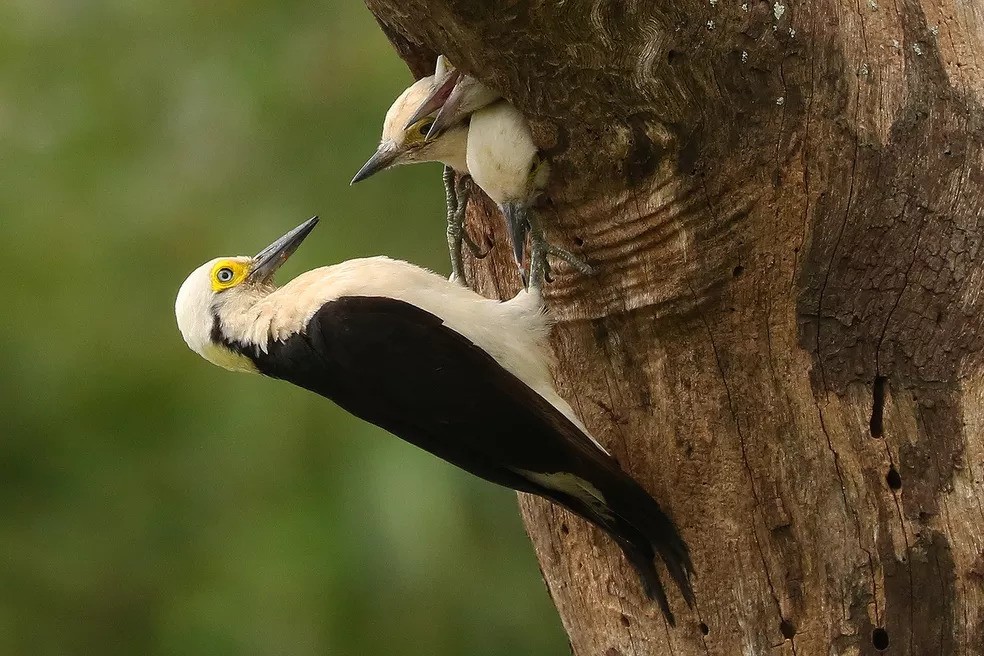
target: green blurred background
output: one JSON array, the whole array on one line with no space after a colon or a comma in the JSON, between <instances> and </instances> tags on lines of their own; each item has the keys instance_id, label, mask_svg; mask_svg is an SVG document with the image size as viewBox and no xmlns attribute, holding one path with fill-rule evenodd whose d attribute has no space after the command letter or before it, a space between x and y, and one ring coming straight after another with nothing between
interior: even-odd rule
<instances>
[{"instance_id":1,"label":"green blurred background","mask_svg":"<svg viewBox=\"0 0 984 656\"><path fill-rule=\"evenodd\" d=\"M284 278L320 264L381 252L447 272L439 166L403 168L350 188L347 182L374 148L384 110L411 78L362 3L334 1L3 0L0 4L0 266L8 281L0 324L0 655L115 654L468 655L563 654L568 648L518 517L514 494L481 482L339 411L331 403L283 383L221 371L187 350L175 327L172 307L177 288L191 270L214 255L252 253L314 213L325 221L285 269Z\"/></svg>"}]
</instances>

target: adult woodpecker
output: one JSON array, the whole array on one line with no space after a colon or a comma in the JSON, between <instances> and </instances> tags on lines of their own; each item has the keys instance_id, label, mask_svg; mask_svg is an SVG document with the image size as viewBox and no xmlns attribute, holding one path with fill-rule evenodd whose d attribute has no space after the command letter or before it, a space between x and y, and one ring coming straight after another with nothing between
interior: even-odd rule
<instances>
[{"instance_id":1,"label":"adult woodpecker","mask_svg":"<svg viewBox=\"0 0 984 656\"><path fill-rule=\"evenodd\" d=\"M435 161L445 164L443 177L447 204L447 233L452 272L451 279L466 285L462 255L462 244L466 243L476 256L485 257L479 247L469 238L464 228L464 220L468 197L466 180L468 173L465 155L468 129L465 123L449 127L444 132L445 138L427 141L427 136L436 119L425 115L410 123L406 121L422 104L432 97L434 88L446 83L452 69L444 56L438 56L434 75L422 78L411 85L394 101L385 116L380 142L374 154L369 158L352 179L351 184L362 181L378 172L400 165Z\"/></svg>"},{"instance_id":2,"label":"adult woodpecker","mask_svg":"<svg viewBox=\"0 0 984 656\"><path fill-rule=\"evenodd\" d=\"M654 561L658 553L688 604L692 604L689 551L673 524L650 495L618 467L556 391L548 370L547 321L536 287L505 302L493 301L415 265L382 257L358 259L306 272L282 287L274 286L273 275L316 225L316 216L281 237L254 257L227 257L211 260L194 271L181 286L175 306L178 327L190 348L219 367L282 379L329 398L348 411L469 472L494 483L547 498L608 532L640 575L645 591L674 622Z\"/></svg>"}]
</instances>

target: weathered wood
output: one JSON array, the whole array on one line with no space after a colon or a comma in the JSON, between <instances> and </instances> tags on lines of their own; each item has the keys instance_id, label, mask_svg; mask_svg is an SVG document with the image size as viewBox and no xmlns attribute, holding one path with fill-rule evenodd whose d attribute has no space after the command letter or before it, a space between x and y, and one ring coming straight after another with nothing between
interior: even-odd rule
<instances>
[{"instance_id":1,"label":"weathered wood","mask_svg":"<svg viewBox=\"0 0 984 656\"><path fill-rule=\"evenodd\" d=\"M810 3L640 0L367 0L367 4L419 76L436 51L501 91L532 119L538 140L556 164L543 214L550 238L597 263L600 274L587 280L559 265L547 298L558 320L553 339L559 384L587 424L677 520L694 553L698 609L688 613L677 594L678 628L667 627L613 544L581 521L539 499L522 498L521 507L552 596L578 655L709 654L874 654L887 643L889 654L979 654L984 648L984 368L982 361L984 150L984 14L973 0L820 0ZM470 227L488 231L500 246L489 259L469 262L471 279L489 296L509 297L518 287L498 218L487 206L471 210Z\"/></svg>"}]
</instances>

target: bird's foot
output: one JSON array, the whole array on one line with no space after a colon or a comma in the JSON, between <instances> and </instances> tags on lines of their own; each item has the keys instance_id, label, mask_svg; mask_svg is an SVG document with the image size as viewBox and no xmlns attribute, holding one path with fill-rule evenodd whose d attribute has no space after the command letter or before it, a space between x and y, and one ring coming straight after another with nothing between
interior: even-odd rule
<instances>
[{"instance_id":1,"label":"bird's foot","mask_svg":"<svg viewBox=\"0 0 984 656\"><path fill-rule=\"evenodd\" d=\"M555 257L565 262L583 275L592 275L597 271L582 258L566 250L556 246L547 244L547 254Z\"/></svg>"},{"instance_id":2,"label":"bird's foot","mask_svg":"<svg viewBox=\"0 0 984 656\"><path fill-rule=\"evenodd\" d=\"M552 282L550 264L547 256L553 256L565 262L580 273L584 275L592 275L596 270L581 258L566 250L551 244L545 239L539 217L534 213L530 214L530 272L528 282L528 287L541 292L544 282Z\"/></svg>"}]
</instances>

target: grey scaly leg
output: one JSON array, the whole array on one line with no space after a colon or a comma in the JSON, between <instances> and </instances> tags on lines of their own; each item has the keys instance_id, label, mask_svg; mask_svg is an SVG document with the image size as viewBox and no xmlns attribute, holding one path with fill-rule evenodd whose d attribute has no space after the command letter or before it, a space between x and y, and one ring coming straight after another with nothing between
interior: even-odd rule
<instances>
[{"instance_id":1,"label":"grey scaly leg","mask_svg":"<svg viewBox=\"0 0 984 656\"><path fill-rule=\"evenodd\" d=\"M461 235L463 243L468 247L472 254L477 259L483 259L490 253L490 248L482 249L472 238L465 227L465 219L468 202L470 198L470 188L468 184L469 175L462 175L458 178L455 189L457 201L457 212L455 220L457 224L461 227Z\"/></svg>"},{"instance_id":2,"label":"grey scaly leg","mask_svg":"<svg viewBox=\"0 0 984 656\"><path fill-rule=\"evenodd\" d=\"M460 179L456 183L454 170L448 166L444 166L443 177L446 195L447 217L447 233L448 245L451 262L451 280L467 287L462 257L463 225L467 200L467 194L464 199L459 197L459 189L463 189L463 185L459 187Z\"/></svg>"}]
</instances>

